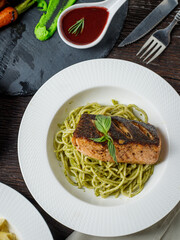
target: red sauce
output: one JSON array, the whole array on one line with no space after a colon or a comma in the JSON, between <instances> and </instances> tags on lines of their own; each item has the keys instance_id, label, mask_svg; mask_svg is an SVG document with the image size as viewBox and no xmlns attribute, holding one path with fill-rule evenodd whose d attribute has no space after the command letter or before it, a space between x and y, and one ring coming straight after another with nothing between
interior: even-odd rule
<instances>
[{"instance_id":1,"label":"red sauce","mask_svg":"<svg viewBox=\"0 0 180 240\"><path fill-rule=\"evenodd\" d=\"M84 8L80 8L69 11L62 19L61 28L65 38L73 43L81 45L88 44L92 42L97 39L102 32L107 22L107 21L109 14L108 10L106 8L98 7L82 7ZM84 18L84 27L83 32L78 34L78 35L67 32L69 31L67 30L79 20L81 19Z\"/></svg>"}]
</instances>

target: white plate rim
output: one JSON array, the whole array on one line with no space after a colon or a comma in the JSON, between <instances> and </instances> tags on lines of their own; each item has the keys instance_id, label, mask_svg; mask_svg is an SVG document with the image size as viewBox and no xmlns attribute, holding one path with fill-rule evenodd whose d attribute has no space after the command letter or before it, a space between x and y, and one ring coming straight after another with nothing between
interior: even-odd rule
<instances>
[{"instance_id":1,"label":"white plate rim","mask_svg":"<svg viewBox=\"0 0 180 240\"><path fill-rule=\"evenodd\" d=\"M8 222L10 226L10 227L15 234L17 234L18 239L27 239L27 240L39 238L43 237L44 240L49 240L53 239L52 235L44 219L38 211L24 196L14 189L3 183L0 183L0 190L1 194L0 199L0 215L3 213L3 216L0 216L0 217L5 218ZM43 236L42 234L43 231Z\"/></svg>"},{"instance_id":2,"label":"white plate rim","mask_svg":"<svg viewBox=\"0 0 180 240\"><path fill-rule=\"evenodd\" d=\"M42 188L41 195L34 189L31 183L32 179L28 176L26 166L23 161L22 155L26 156L26 154L22 154L23 150L24 133L28 119L29 114L37 110L35 106L36 100L39 101L39 98L45 96L50 89L47 87L53 88L53 84L63 75L63 78L66 74L70 78L69 72L85 67L96 68L98 75L98 67L104 67L115 70L116 67L120 67L123 65L124 69L127 66L135 69L139 69L142 72L146 72L146 77L150 76L156 80L159 85L158 88L159 90L163 88L164 93L161 93L164 102L166 99L163 95L168 93L168 97L174 105L173 108L177 110L180 105L179 97L176 91L163 79L161 77L150 70L143 67L137 64L126 61L113 59L97 59L83 62L73 65L59 72L47 81L37 92L30 102L23 116L19 131L18 140L18 153L20 166L22 174L27 186L33 196L43 209L55 219L68 227L83 233L98 236L107 236L111 237L127 235L145 229L161 219L178 203L180 196L176 189L180 181L179 177L176 176L174 185L170 192L172 195L169 201L169 206L162 206L162 199L159 195L159 202L155 210L155 216L151 216L152 220L148 222L146 221L142 222L138 225L136 221L136 226L132 226L134 225L132 220L126 221L128 227L125 229L117 229L117 215L116 218L116 223L113 219L114 227L110 226L107 218L114 219L115 214L119 211L125 211L128 216L130 216L132 212L128 209L123 210L122 208L114 207L107 208L92 206L72 197L71 195L64 191L64 198L67 198L66 207L70 205L72 200L75 206L81 205L81 208L78 208L78 213L76 209L70 208L71 212L66 210L66 214L61 207L62 217L58 215L58 219L56 213L56 209L52 209L48 204L49 203L43 201L44 196L46 196L45 189ZM103 223L106 228L101 229L95 225L100 222L97 215L101 216ZM81 222L86 219L94 226L90 229L87 224ZM92 87L99 85L92 80L88 83ZM77 217L77 213L81 215L81 220L77 221L73 215ZM179 129L177 129L176 134L173 131L173 133L178 141ZM137 221L137 217L132 214L131 218ZM153 204L146 199L146 204L152 205ZM176 112L178 116L174 118L177 121L180 112ZM164 187L161 192L164 197L165 192ZM150 210L144 209L147 213L151 214ZM54 182L54 189L59 184ZM52 177L52 173L48 172L48 176ZM92 215L97 212L96 218ZM85 89L80 87L79 91ZM176 190L174 195L172 190ZM165 182L169 187L168 181ZM174 156L178 156L176 152ZM147 80L151 82L150 78ZM158 92L156 88L155 93ZM68 88L67 84L64 85ZM28 167L32 167L29 164ZM66 216L66 215L68 215L68 220ZM158 208L160 208L158 213ZM61 193L62 195L62 188Z\"/></svg>"}]
</instances>

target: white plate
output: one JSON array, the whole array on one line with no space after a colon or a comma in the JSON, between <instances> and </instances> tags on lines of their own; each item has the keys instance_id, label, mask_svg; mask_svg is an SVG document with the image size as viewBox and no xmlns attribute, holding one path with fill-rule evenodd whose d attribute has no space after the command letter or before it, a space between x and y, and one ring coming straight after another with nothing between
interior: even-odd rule
<instances>
[{"instance_id":1,"label":"white plate","mask_svg":"<svg viewBox=\"0 0 180 240\"><path fill-rule=\"evenodd\" d=\"M178 95L172 87L158 75L151 71L141 66L127 61L107 59L101 59L83 62L72 66L56 74L42 86L32 99L26 110L21 123L18 140L18 151L21 170L25 181L30 191L36 200L46 212L58 221L70 228L87 234L99 236L120 236L130 234L145 229L158 221L166 215L178 202L180 198L180 163L179 159L180 153L179 143L180 135L179 121L180 117L180 100ZM149 115L149 122L155 125L160 131L162 138L162 147L161 162L155 168L155 172L146 185L143 191L135 197L130 199L124 197L103 199L95 197L93 191L89 190L84 191L70 185L66 180L53 151L53 139L54 135L57 130L57 123L62 122L70 110L76 107L87 103L96 101L102 104L111 104L111 99L115 99L124 104L134 103L143 108Z\"/></svg>"},{"instance_id":2,"label":"white plate","mask_svg":"<svg viewBox=\"0 0 180 240\"><path fill-rule=\"evenodd\" d=\"M39 213L31 203L24 197L16 191L4 184L0 183L0 218L5 218L8 222L10 227L10 231L16 234L18 240L32 240L34 239L53 240L52 236L49 229L41 215Z\"/></svg>"}]
</instances>

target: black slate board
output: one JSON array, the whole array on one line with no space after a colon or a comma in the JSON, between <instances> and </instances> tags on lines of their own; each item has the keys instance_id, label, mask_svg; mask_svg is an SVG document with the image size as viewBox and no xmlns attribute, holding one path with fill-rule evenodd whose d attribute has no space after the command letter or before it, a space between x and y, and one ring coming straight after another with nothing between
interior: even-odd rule
<instances>
[{"instance_id":1,"label":"black slate board","mask_svg":"<svg viewBox=\"0 0 180 240\"><path fill-rule=\"evenodd\" d=\"M106 57L115 44L120 34L125 19L127 14L128 4L128 0L118 11L114 17L108 30L105 36L101 42L93 48L82 50L75 49L68 46L61 40L57 32L56 32L52 38L44 42L37 40L33 34L34 28L39 20L42 13L35 7L27 12L20 18L18 22L12 24L12 25L0 30L0 94L15 95L31 95L35 93L41 85L45 83L48 79L61 70L71 65L85 60ZM97 0L82 0L76 2L97 2Z\"/></svg>"}]
</instances>

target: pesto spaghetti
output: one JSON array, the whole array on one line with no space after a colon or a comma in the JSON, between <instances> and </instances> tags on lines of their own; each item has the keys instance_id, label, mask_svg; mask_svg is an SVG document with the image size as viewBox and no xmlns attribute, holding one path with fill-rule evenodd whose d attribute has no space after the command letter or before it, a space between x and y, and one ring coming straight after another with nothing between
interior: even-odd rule
<instances>
[{"instance_id":1,"label":"pesto spaghetti","mask_svg":"<svg viewBox=\"0 0 180 240\"><path fill-rule=\"evenodd\" d=\"M80 188L86 187L84 188L94 189L95 195L105 198L111 195L115 195L117 197L122 194L131 198L143 190L144 185L153 173L154 165L149 165L131 164L125 163L105 162L88 157L77 151L72 142L72 136L83 113L93 114L97 115L97 114L113 116L119 116L130 120L134 120L148 122L148 118L146 113L135 105L131 104L127 106L119 103L113 99L113 105L107 106L103 106L97 103L91 103L81 107L79 107L70 112L69 115L61 125L59 125L60 129L55 135L54 144L55 151L57 159L62 162L64 169L64 173L69 183ZM136 115L135 112L140 114L141 118Z\"/></svg>"}]
</instances>

